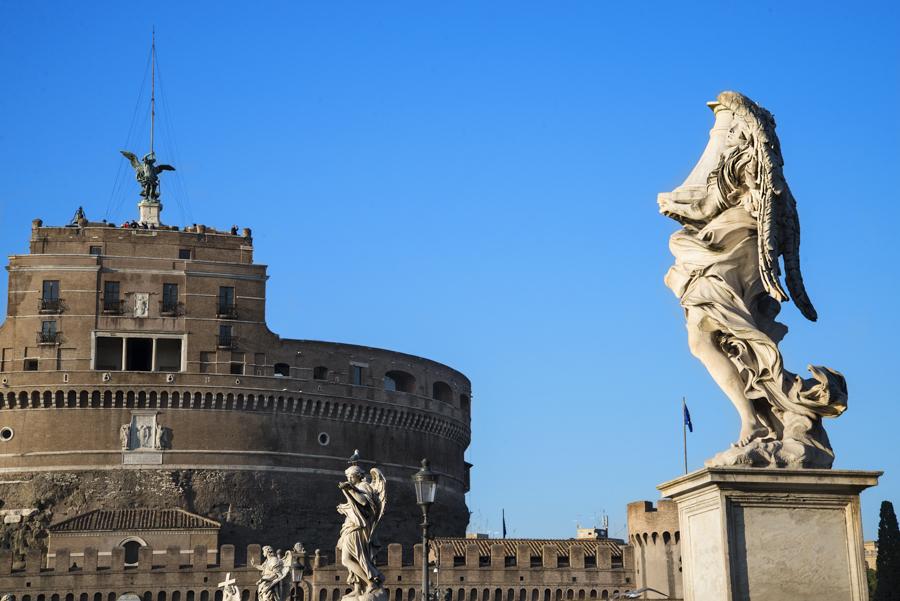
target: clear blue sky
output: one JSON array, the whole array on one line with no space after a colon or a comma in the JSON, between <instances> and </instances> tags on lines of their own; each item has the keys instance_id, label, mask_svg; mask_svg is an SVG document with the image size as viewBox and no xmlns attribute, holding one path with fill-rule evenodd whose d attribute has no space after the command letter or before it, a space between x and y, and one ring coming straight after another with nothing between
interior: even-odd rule
<instances>
[{"instance_id":1,"label":"clear blue sky","mask_svg":"<svg viewBox=\"0 0 900 601\"><path fill-rule=\"evenodd\" d=\"M25 252L32 217L61 225L82 204L91 218L135 218L137 189L118 149L145 150L147 126L143 103L131 136L129 131L145 72L151 26L156 25L162 85L158 156L178 167L177 180L164 175L165 222L253 227L257 260L270 266L268 324L283 336L354 342L428 356L464 371L473 381L472 527L497 532L503 507L512 536L565 537L606 511L614 534L623 535L626 502L659 498L654 486L681 473L680 397L686 395L696 427L689 439L691 468L735 439L739 425L734 411L687 348L681 310L661 278L672 261L666 243L676 224L656 214L656 194L680 184L703 149L713 119L704 104L724 88L742 91L776 113L789 183L800 205L803 273L821 319L811 325L790 305L781 314L791 330L783 346L787 367L802 372L808 362L843 370L851 391L848 413L826 424L838 456L835 467L886 470L881 486L863 495L865 534L874 538L880 500L900 501L900 394L895 380L898 360L898 165L900 21L896 3L782 3L432 2L206 3L3 2L0 7L0 247L5 254Z\"/></svg>"}]
</instances>

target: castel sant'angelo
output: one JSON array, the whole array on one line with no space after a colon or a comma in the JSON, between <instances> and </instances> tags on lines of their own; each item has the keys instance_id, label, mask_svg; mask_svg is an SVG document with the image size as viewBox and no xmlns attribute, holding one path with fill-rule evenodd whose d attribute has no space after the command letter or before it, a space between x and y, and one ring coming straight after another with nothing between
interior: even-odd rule
<instances>
[{"instance_id":1,"label":"castel sant'angelo","mask_svg":"<svg viewBox=\"0 0 900 601\"><path fill-rule=\"evenodd\" d=\"M286 546L298 539L315 546L333 546L340 523L331 493L356 447L368 458L377 458L388 479L407 482L426 454L440 477L438 534L462 533L469 519L464 496L468 488L468 468L464 455L470 440L470 383L464 374L434 361L393 351L348 344L281 338L265 326L266 266L254 263L251 231L219 231L199 224L181 229L159 224L160 205L143 200L137 228L89 221L81 214L67 227L33 221L28 253L9 257L8 315L0 330L2 381L0 388L0 495L4 508L38 508L33 519L36 540L51 521L98 509L179 507L220 521L222 542L240 545L265 539ZM398 517L417 511L411 488L397 486L382 528L386 540L411 543L416 537L416 522Z\"/></svg>"}]
</instances>

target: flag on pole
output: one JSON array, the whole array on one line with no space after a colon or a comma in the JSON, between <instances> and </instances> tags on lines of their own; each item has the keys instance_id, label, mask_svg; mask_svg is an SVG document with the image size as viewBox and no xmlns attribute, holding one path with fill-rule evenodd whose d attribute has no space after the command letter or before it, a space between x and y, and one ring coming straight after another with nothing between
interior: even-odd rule
<instances>
[{"instance_id":1,"label":"flag on pole","mask_svg":"<svg viewBox=\"0 0 900 601\"><path fill-rule=\"evenodd\" d=\"M502 509L502 538L505 539L507 535L507 531L505 519L505 509Z\"/></svg>"},{"instance_id":2,"label":"flag on pole","mask_svg":"<svg viewBox=\"0 0 900 601\"><path fill-rule=\"evenodd\" d=\"M693 432L691 417L688 409L685 402L683 400L683 414L684 424L690 432Z\"/></svg>"}]
</instances>

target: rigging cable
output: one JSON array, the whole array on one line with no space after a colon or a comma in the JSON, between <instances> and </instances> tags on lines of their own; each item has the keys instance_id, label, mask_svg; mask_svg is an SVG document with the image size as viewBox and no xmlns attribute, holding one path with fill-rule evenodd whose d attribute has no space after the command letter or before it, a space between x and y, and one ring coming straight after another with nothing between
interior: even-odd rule
<instances>
[{"instance_id":1,"label":"rigging cable","mask_svg":"<svg viewBox=\"0 0 900 601\"><path fill-rule=\"evenodd\" d=\"M152 55L152 50L148 55L147 60L140 89L133 113L123 149L127 150L132 139L139 110L144 91L146 87L147 75L150 66ZM118 209L121 204L121 200L115 203L115 207L113 210L113 202L122 183L123 157L120 156L117 164L118 166L113 184L107 204L104 218L108 220L111 216L111 209L114 215L118 213Z\"/></svg>"}]
</instances>

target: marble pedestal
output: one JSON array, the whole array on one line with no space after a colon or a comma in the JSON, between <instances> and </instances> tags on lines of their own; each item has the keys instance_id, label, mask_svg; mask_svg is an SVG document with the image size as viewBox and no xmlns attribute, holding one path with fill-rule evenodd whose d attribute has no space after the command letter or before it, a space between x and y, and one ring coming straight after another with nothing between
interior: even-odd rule
<instances>
[{"instance_id":1,"label":"marble pedestal","mask_svg":"<svg viewBox=\"0 0 900 601\"><path fill-rule=\"evenodd\" d=\"M859 497L861 491L876 484L881 472L806 469L800 470L746 468L705 468L660 485L657 489L677 503L680 526L684 601L864 601L868 599L864 559Z\"/></svg>"}]
</instances>

